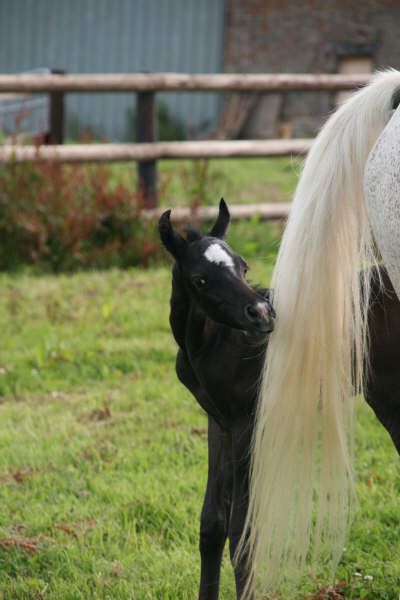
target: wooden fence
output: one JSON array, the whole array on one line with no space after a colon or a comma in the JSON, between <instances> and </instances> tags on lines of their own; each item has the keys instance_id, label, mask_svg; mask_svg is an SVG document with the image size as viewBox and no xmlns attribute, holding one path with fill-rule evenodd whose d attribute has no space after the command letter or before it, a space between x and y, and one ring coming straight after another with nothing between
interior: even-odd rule
<instances>
[{"instance_id":1,"label":"wooden fence","mask_svg":"<svg viewBox=\"0 0 400 600\"><path fill-rule=\"evenodd\" d=\"M229 209L231 220L236 220L251 219L255 214L261 220L266 220L271 221L275 220L279 221L286 218L289 212L290 203L272 203L268 204L264 203L262 204L230 205ZM216 219L218 212L217 206L199 206L194 209L187 207L176 207L173 211L173 219L175 223L184 223L195 220L200 222L205 221L212 221ZM158 219L166 208L143 209L141 215L146 220Z\"/></svg>"},{"instance_id":2,"label":"wooden fence","mask_svg":"<svg viewBox=\"0 0 400 600\"><path fill-rule=\"evenodd\" d=\"M12 159L19 162L37 159L61 162L100 162L132 160L138 162L138 183L146 208L151 209L157 206L157 160L164 158L201 158L304 155L308 150L312 140L304 139L205 141L169 142L158 142L156 138L155 113L155 92L188 92L195 91L272 93L294 91L330 91L349 90L368 83L369 75L315 74L200 74L196 75L172 73L148 74L52 74L47 75L0 75L0 93L10 92L19 93L49 93L51 110L49 139L52 146L0 145L0 163ZM64 134L64 94L70 92L129 92L137 93L137 143L127 144L92 144L62 145Z\"/></svg>"}]
</instances>

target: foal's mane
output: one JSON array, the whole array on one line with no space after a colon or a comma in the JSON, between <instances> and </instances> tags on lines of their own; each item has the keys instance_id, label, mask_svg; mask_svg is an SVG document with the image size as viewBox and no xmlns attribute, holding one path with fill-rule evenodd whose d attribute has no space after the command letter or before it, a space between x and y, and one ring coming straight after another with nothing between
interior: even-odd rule
<instances>
[{"instance_id":1,"label":"foal's mane","mask_svg":"<svg viewBox=\"0 0 400 600\"><path fill-rule=\"evenodd\" d=\"M186 236L187 241L190 243L196 241L198 241L207 235L202 233L196 229L189 227L188 227L184 229L184 232Z\"/></svg>"}]
</instances>

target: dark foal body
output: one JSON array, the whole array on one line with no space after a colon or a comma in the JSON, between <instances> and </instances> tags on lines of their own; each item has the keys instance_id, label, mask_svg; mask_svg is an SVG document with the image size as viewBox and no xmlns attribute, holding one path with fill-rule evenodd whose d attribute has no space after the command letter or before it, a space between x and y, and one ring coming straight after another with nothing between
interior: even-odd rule
<instances>
[{"instance_id":1,"label":"dark foal body","mask_svg":"<svg viewBox=\"0 0 400 600\"><path fill-rule=\"evenodd\" d=\"M202 262L204 248L213 243L210 236L196 238L200 249L187 259L189 243L176 235L170 227L168 214L160 224L160 233L164 244L176 260L173 271L170 322L175 339L179 347L176 364L178 378L191 392L208 415L208 480L201 518L200 536L201 576L199 599L204 600L218 600L221 559L226 539L230 541L230 552L232 559L243 530L248 501L250 447L257 396L257 390L264 362L268 332L260 320L253 324L243 318L243 311L234 310L234 304L240 305L251 300L257 306L264 298L272 322L274 313L269 301L269 290L250 289L239 270L234 274L221 271L213 283L213 270L209 275L210 281L208 293L204 293L191 283L190 272L198 273L196 261ZM370 367L365 398L389 433L400 454L400 304L385 270L380 268L384 288L379 285L378 271L374 271L372 279L372 298L369 314L370 344ZM247 576L246 557L242 556L234 565L237 597L241 596ZM227 223L221 229L216 223L211 233L223 236ZM206 277L203 263L201 273Z\"/></svg>"},{"instance_id":2,"label":"dark foal body","mask_svg":"<svg viewBox=\"0 0 400 600\"><path fill-rule=\"evenodd\" d=\"M219 577L222 554L227 537L230 543L230 554L233 559L243 528L247 510L250 444L253 428L253 419L257 395L257 387L265 355L265 341L256 335L251 335L211 320L191 302L180 282L179 271L174 267L170 318L172 329L179 347L176 363L177 377L192 393L208 415L208 480L201 518L200 535L201 577L199 599L204 600L218 599ZM237 594L239 598L245 584L247 573L244 556L234 566Z\"/></svg>"},{"instance_id":3,"label":"dark foal body","mask_svg":"<svg viewBox=\"0 0 400 600\"><path fill-rule=\"evenodd\" d=\"M208 236L189 231L186 241L173 230L167 212L160 218L160 236L166 248L176 260L173 273L170 321L172 330L179 349L176 362L176 369L179 379L191 392L208 415L208 482L202 511L200 533L201 577L199 599L214 600L218 599L221 560L226 538L230 543L230 554L233 559L242 532L247 511L250 443L252 435L258 383L264 360L267 336L273 327L274 312L269 300L268 291L255 289L248 284L245 277L248 266L242 257L233 252L222 240L229 223L229 213L226 204L221 201L218 219ZM240 598L247 578L246 557L242 556L234 565L237 594Z\"/></svg>"}]
</instances>

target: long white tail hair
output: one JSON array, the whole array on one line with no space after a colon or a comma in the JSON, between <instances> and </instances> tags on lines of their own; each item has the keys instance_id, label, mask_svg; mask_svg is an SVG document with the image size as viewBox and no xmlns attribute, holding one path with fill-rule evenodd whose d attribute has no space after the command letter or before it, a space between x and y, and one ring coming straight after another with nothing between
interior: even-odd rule
<instances>
[{"instance_id":1,"label":"long white tail hair","mask_svg":"<svg viewBox=\"0 0 400 600\"><path fill-rule=\"evenodd\" d=\"M367 332L366 315L369 298L369 283L367 274L360 286L360 268L375 262L373 242L367 220L363 194L363 171L370 150L392 114L393 95L400 89L400 71L389 70L375 75L370 84L353 94L328 120L316 138L304 164L283 238L273 276L274 304L277 315L276 328L270 339L261 387L253 444L249 507L246 532L240 548L248 547L251 569L249 583L258 583L264 592L278 589L283 581L298 582L307 564L322 561L330 566L333 575L342 554L353 506L352 427L354 402L352 396L363 389L364 367L367 357Z\"/></svg>"}]
</instances>

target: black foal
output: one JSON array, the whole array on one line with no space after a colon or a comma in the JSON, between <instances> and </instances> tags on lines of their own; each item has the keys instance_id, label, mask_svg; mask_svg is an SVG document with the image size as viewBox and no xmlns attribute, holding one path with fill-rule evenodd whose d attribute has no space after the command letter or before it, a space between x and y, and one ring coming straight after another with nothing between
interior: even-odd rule
<instances>
[{"instance_id":1,"label":"black foal","mask_svg":"<svg viewBox=\"0 0 400 600\"><path fill-rule=\"evenodd\" d=\"M170 221L170 211L164 212L159 223L161 241L176 261L173 270L170 323L178 348L176 368L179 379L192 393L208 415L208 482L202 511L200 533L201 577L199 599L204 600L216 600L218 596L221 559L225 542L229 538L231 559L234 555L243 529L248 500L249 454L258 384L265 356L268 334L273 330L274 312L269 300L269 291L251 287L246 281L247 264L243 258L236 254L222 241L229 223L229 212L225 202L221 200L218 219L208 235L202 235L195 231L188 231L186 240L173 230ZM366 399L390 434L400 454L400 304L384 269L373 273L373 292L369 316L370 322L370 371L366 393ZM246 556L242 556L234 565L237 597L241 596L247 575ZM384 291L378 284L380 274L385 285Z\"/></svg>"},{"instance_id":2,"label":"black foal","mask_svg":"<svg viewBox=\"0 0 400 600\"><path fill-rule=\"evenodd\" d=\"M185 240L172 229L168 210L160 219L159 228L162 242L174 258L170 321L174 336L179 346L176 368L179 379L192 393L208 415L208 447L209 451L208 480L202 512L200 533L201 577L199 599L204 600L216 600L218 596L221 559L227 536L230 543L230 556L233 557L242 532L247 508L249 461L249 452L258 382L264 358L267 337L273 326L274 313L268 297L268 291L255 289L247 283L245 277L248 267L244 259L235 253L222 241L229 223L229 213L226 205L222 199L218 218L210 233L205 236L190 230ZM247 574L244 555L234 566L237 594L241 595Z\"/></svg>"}]
</instances>

